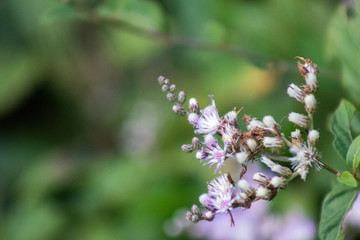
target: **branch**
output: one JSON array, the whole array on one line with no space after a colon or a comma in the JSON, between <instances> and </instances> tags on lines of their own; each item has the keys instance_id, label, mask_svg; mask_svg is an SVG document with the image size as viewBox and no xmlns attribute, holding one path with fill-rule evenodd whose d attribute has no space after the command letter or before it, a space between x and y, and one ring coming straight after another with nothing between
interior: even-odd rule
<instances>
[{"instance_id":1,"label":"branch","mask_svg":"<svg viewBox=\"0 0 360 240\"><path fill-rule=\"evenodd\" d=\"M137 35L157 40L169 45L174 45L184 47L197 49L201 50L210 51L220 52L233 55L240 58L245 59L255 64L265 66L270 64L274 66L283 71L287 71L296 72L298 71L294 64L286 61L276 60L267 57L251 51L246 50L240 47L228 44L218 44L205 42L197 40L174 36L156 30L143 28L130 23L118 18L109 16L101 16L93 12L87 12L87 17L83 20L91 22L94 24L104 24L120 28Z\"/></svg>"}]
</instances>

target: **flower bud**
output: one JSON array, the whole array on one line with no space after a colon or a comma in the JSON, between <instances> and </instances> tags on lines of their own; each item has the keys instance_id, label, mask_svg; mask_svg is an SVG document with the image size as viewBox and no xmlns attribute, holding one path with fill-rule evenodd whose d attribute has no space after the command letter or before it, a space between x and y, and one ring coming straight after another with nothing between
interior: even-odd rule
<instances>
[{"instance_id":1,"label":"flower bud","mask_svg":"<svg viewBox=\"0 0 360 240\"><path fill-rule=\"evenodd\" d=\"M289 96L294 98L300 102L303 102L304 100L305 93L296 85L294 84L290 84L290 85L287 90L287 92Z\"/></svg>"},{"instance_id":2,"label":"flower bud","mask_svg":"<svg viewBox=\"0 0 360 240\"><path fill-rule=\"evenodd\" d=\"M318 85L318 83L316 75L314 72L310 72L305 75L306 86L309 90L313 92L317 89Z\"/></svg>"},{"instance_id":3,"label":"flower bud","mask_svg":"<svg viewBox=\"0 0 360 240\"><path fill-rule=\"evenodd\" d=\"M238 124L237 116L237 112L235 111L232 111L228 112L226 115L225 113L224 119L228 121L231 124L235 126L239 125Z\"/></svg>"},{"instance_id":4,"label":"flower bud","mask_svg":"<svg viewBox=\"0 0 360 240\"><path fill-rule=\"evenodd\" d=\"M184 91L180 91L178 95L178 100L180 104L183 104L185 102L186 98L185 92Z\"/></svg>"},{"instance_id":5,"label":"flower bud","mask_svg":"<svg viewBox=\"0 0 360 240\"><path fill-rule=\"evenodd\" d=\"M174 96L176 95L172 93L168 93L167 96L167 100L171 102L176 102L177 100L176 96Z\"/></svg>"},{"instance_id":6,"label":"flower bud","mask_svg":"<svg viewBox=\"0 0 360 240\"><path fill-rule=\"evenodd\" d=\"M280 177L276 176L272 178L271 177L270 184L270 185L274 187L275 188L282 188L284 187L285 179L284 179Z\"/></svg>"},{"instance_id":7,"label":"flower bud","mask_svg":"<svg viewBox=\"0 0 360 240\"><path fill-rule=\"evenodd\" d=\"M189 123L193 125L194 126L197 124L199 117L196 113L191 113L188 115L188 119Z\"/></svg>"},{"instance_id":8,"label":"flower bud","mask_svg":"<svg viewBox=\"0 0 360 240\"><path fill-rule=\"evenodd\" d=\"M189 153L193 152L194 151L194 147L190 144L183 144L182 147L181 147L184 152Z\"/></svg>"},{"instance_id":9,"label":"flower bud","mask_svg":"<svg viewBox=\"0 0 360 240\"><path fill-rule=\"evenodd\" d=\"M163 85L162 86L162 91L165 92L169 91L169 85L165 84Z\"/></svg>"},{"instance_id":10,"label":"flower bud","mask_svg":"<svg viewBox=\"0 0 360 240\"><path fill-rule=\"evenodd\" d=\"M266 116L263 118L263 122L267 128L274 128L277 124L273 117L271 116Z\"/></svg>"},{"instance_id":11,"label":"flower bud","mask_svg":"<svg viewBox=\"0 0 360 240\"><path fill-rule=\"evenodd\" d=\"M191 210L193 214L200 216L201 214L201 212L199 208L196 204L193 204Z\"/></svg>"},{"instance_id":12,"label":"flower bud","mask_svg":"<svg viewBox=\"0 0 360 240\"><path fill-rule=\"evenodd\" d=\"M186 112L182 105L178 104L175 105L174 104L172 110L179 116L185 116L186 114Z\"/></svg>"},{"instance_id":13,"label":"flower bud","mask_svg":"<svg viewBox=\"0 0 360 240\"><path fill-rule=\"evenodd\" d=\"M264 137L263 142L264 146L268 148L276 148L281 147L285 144L284 143L281 138L277 137Z\"/></svg>"},{"instance_id":14,"label":"flower bud","mask_svg":"<svg viewBox=\"0 0 360 240\"><path fill-rule=\"evenodd\" d=\"M199 150L201 148L201 144L200 140L196 137L195 136L192 140L192 145L195 150Z\"/></svg>"},{"instance_id":15,"label":"flower bud","mask_svg":"<svg viewBox=\"0 0 360 240\"><path fill-rule=\"evenodd\" d=\"M257 182L261 185L263 186L267 186L270 181L270 180L267 176L262 173L255 173L253 176L253 180Z\"/></svg>"},{"instance_id":16,"label":"flower bud","mask_svg":"<svg viewBox=\"0 0 360 240\"><path fill-rule=\"evenodd\" d=\"M240 152L236 153L234 157L237 162L242 165L246 165L246 164L248 160L249 153L245 151Z\"/></svg>"},{"instance_id":17,"label":"flower bud","mask_svg":"<svg viewBox=\"0 0 360 240\"><path fill-rule=\"evenodd\" d=\"M174 84L170 85L169 90L172 94L173 93L176 91L176 86L177 85Z\"/></svg>"},{"instance_id":18,"label":"flower bud","mask_svg":"<svg viewBox=\"0 0 360 240\"><path fill-rule=\"evenodd\" d=\"M316 130L310 130L308 134L308 138L307 136L308 141L311 145L315 145L319 138L319 132Z\"/></svg>"},{"instance_id":19,"label":"flower bud","mask_svg":"<svg viewBox=\"0 0 360 240\"><path fill-rule=\"evenodd\" d=\"M168 79L164 79L164 80L163 84L166 85L170 85L170 80Z\"/></svg>"},{"instance_id":20,"label":"flower bud","mask_svg":"<svg viewBox=\"0 0 360 240\"><path fill-rule=\"evenodd\" d=\"M213 212L212 212L208 210L209 211L205 211L202 217L203 217L204 220L211 221L214 219L214 215Z\"/></svg>"},{"instance_id":21,"label":"flower bud","mask_svg":"<svg viewBox=\"0 0 360 240\"><path fill-rule=\"evenodd\" d=\"M254 190L254 188L244 179L240 179L237 183L237 185L241 191L247 194L249 194L253 192Z\"/></svg>"},{"instance_id":22,"label":"flower bud","mask_svg":"<svg viewBox=\"0 0 360 240\"><path fill-rule=\"evenodd\" d=\"M315 98L313 94L309 94L311 95L306 95L304 99L305 105L305 107L306 111L311 112L315 110L316 106L317 103Z\"/></svg>"},{"instance_id":23,"label":"flower bud","mask_svg":"<svg viewBox=\"0 0 360 240\"><path fill-rule=\"evenodd\" d=\"M252 152L256 150L257 144L256 140L252 139L248 139L246 142L246 143L248 147Z\"/></svg>"},{"instance_id":24,"label":"flower bud","mask_svg":"<svg viewBox=\"0 0 360 240\"><path fill-rule=\"evenodd\" d=\"M288 120L301 127L307 127L308 125L308 120L307 116L306 116L302 114L291 112L288 116Z\"/></svg>"},{"instance_id":25,"label":"flower bud","mask_svg":"<svg viewBox=\"0 0 360 240\"><path fill-rule=\"evenodd\" d=\"M195 98L191 98L189 101L189 108L190 112L198 113L199 111L199 105L196 99Z\"/></svg>"},{"instance_id":26,"label":"flower bud","mask_svg":"<svg viewBox=\"0 0 360 240\"><path fill-rule=\"evenodd\" d=\"M192 219L193 213L189 211L187 211L186 214L186 218L188 221L192 221Z\"/></svg>"},{"instance_id":27,"label":"flower bud","mask_svg":"<svg viewBox=\"0 0 360 240\"><path fill-rule=\"evenodd\" d=\"M266 200L269 200L271 197L271 191L268 189L260 186L257 190L256 188L256 197Z\"/></svg>"},{"instance_id":28,"label":"flower bud","mask_svg":"<svg viewBox=\"0 0 360 240\"><path fill-rule=\"evenodd\" d=\"M160 76L159 75L158 80L159 84L162 85L164 84L165 78L166 77Z\"/></svg>"}]
</instances>

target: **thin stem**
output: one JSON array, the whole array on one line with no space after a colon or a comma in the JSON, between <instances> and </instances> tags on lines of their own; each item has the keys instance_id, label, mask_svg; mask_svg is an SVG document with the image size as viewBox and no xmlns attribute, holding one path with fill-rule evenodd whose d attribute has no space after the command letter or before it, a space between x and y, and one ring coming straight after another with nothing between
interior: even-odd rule
<instances>
[{"instance_id":1,"label":"thin stem","mask_svg":"<svg viewBox=\"0 0 360 240\"><path fill-rule=\"evenodd\" d=\"M310 125L309 130L312 130L313 128L314 123L313 122L313 115L312 112L311 114L309 110L308 115L310 121Z\"/></svg>"},{"instance_id":2,"label":"thin stem","mask_svg":"<svg viewBox=\"0 0 360 240\"><path fill-rule=\"evenodd\" d=\"M156 30L143 28L130 23L118 18L110 16L101 16L96 13L92 12L86 12L87 17L83 20L89 21L96 24L104 24L112 26L123 29L137 35L143 36L147 38L154 39L162 42L166 44L174 45L204 50L222 52L228 54L234 55L234 56L247 59L249 61L258 65L267 66L269 63L282 71L286 71L297 72L297 69L292 62L289 62L281 60L276 60L245 49L238 46L222 43L218 44L216 43L212 43L170 35Z\"/></svg>"},{"instance_id":3,"label":"thin stem","mask_svg":"<svg viewBox=\"0 0 360 240\"><path fill-rule=\"evenodd\" d=\"M289 157L281 156L274 155L266 153L264 153L262 154L269 158L273 160L279 161L282 162L291 162L289 159Z\"/></svg>"},{"instance_id":4,"label":"thin stem","mask_svg":"<svg viewBox=\"0 0 360 240\"><path fill-rule=\"evenodd\" d=\"M335 175L337 176L335 177L339 177L341 176L341 172L333 168L325 163L321 161L319 161L322 165L324 169L334 174Z\"/></svg>"},{"instance_id":5,"label":"thin stem","mask_svg":"<svg viewBox=\"0 0 360 240\"><path fill-rule=\"evenodd\" d=\"M287 179L287 183L285 184L287 184L297 177L298 175L299 177L299 173L297 172L293 172L291 176Z\"/></svg>"}]
</instances>

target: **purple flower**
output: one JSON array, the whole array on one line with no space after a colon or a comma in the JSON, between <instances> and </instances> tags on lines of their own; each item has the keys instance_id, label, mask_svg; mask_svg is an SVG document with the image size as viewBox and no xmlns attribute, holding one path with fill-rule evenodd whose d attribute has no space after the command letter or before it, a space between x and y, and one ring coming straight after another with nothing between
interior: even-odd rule
<instances>
[{"instance_id":1,"label":"purple flower","mask_svg":"<svg viewBox=\"0 0 360 240\"><path fill-rule=\"evenodd\" d=\"M211 100L212 100L212 104L208 106L203 110L200 111L202 115L200 117L197 122L196 126L197 130L195 130L196 135L197 134L215 134L217 131L219 127L221 120L218 113L213 96L210 96Z\"/></svg>"},{"instance_id":2,"label":"purple flower","mask_svg":"<svg viewBox=\"0 0 360 240\"><path fill-rule=\"evenodd\" d=\"M208 193L201 195L199 199L202 205L203 205L210 210L216 214L220 213L229 212L232 208L233 204L235 201L234 185L229 174L225 174L211 181L208 186Z\"/></svg>"},{"instance_id":3,"label":"purple flower","mask_svg":"<svg viewBox=\"0 0 360 240\"><path fill-rule=\"evenodd\" d=\"M217 172L219 168L221 168L226 158L232 156L232 154L227 153L226 150L226 144L222 149L219 145L216 139L216 138L211 135L206 135L205 138L205 143L208 148L205 149L203 148L197 152L196 157L197 158L202 162L202 161L207 160L207 162L203 164L206 165L210 164L210 167L215 164L217 164L216 167L215 172Z\"/></svg>"}]
</instances>

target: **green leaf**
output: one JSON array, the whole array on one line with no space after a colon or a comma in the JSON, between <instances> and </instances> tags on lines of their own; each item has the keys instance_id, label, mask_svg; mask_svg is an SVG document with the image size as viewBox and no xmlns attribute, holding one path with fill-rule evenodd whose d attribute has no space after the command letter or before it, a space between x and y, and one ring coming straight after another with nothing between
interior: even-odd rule
<instances>
[{"instance_id":1,"label":"green leaf","mask_svg":"<svg viewBox=\"0 0 360 240\"><path fill-rule=\"evenodd\" d=\"M336 240L344 238L341 227L345 215L350 209L355 199L358 194L358 189L351 187L349 187L339 183L336 183L333 188L328 194L324 200L322 208L321 217L319 228L319 236L321 240Z\"/></svg>"},{"instance_id":2,"label":"green leaf","mask_svg":"<svg viewBox=\"0 0 360 240\"><path fill-rule=\"evenodd\" d=\"M341 183L351 187L355 187L357 186L357 182L356 180L350 172L346 171L344 171L340 177L337 177L337 180Z\"/></svg>"},{"instance_id":3,"label":"green leaf","mask_svg":"<svg viewBox=\"0 0 360 240\"><path fill-rule=\"evenodd\" d=\"M333 145L336 151L345 159L350 145L351 145L352 139L350 128L350 123L355 113L356 109L351 103L346 100L342 100L339 106L336 110L331 119L330 124L330 129L335 137L334 142L333 140Z\"/></svg>"},{"instance_id":4,"label":"green leaf","mask_svg":"<svg viewBox=\"0 0 360 240\"><path fill-rule=\"evenodd\" d=\"M360 136L358 136L352 143L349 148L347 153L346 160L347 164L353 169L355 169L359 166L360 160Z\"/></svg>"}]
</instances>

